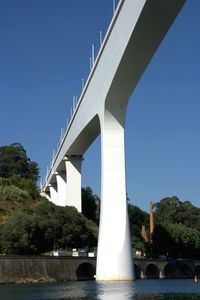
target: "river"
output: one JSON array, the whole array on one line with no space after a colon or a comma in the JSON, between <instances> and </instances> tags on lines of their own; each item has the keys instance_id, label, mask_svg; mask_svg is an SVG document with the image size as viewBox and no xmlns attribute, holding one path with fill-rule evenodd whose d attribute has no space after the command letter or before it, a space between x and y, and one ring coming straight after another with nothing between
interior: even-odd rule
<instances>
[{"instance_id":1,"label":"river","mask_svg":"<svg viewBox=\"0 0 200 300\"><path fill-rule=\"evenodd\" d=\"M200 299L200 282L196 285L192 279L168 280L149 280L139 280L132 282L120 282L98 283L94 281L71 282L44 284L21 284L17 285L13 284L5 285L0 285L0 300L82 300L132 300L152 300L163 299L172 300Z\"/></svg>"}]
</instances>

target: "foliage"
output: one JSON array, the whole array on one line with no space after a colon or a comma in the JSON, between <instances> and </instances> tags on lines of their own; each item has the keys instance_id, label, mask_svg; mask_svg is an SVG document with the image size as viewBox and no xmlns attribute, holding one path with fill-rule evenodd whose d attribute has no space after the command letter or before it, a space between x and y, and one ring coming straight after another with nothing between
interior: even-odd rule
<instances>
[{"instance_id":1,"label":"foliage","mask_svg":"<svg viewBox=\"0 0 200 300\"><path fill-rule=\"evenodd\" d=\"M144 242L144 240L141 234L142 227L144 224L147 231L147 236L149 233L149 214L146 212L141 210L139 207L129 204L128 207L129 218L130 224L131 235L133 242L133 246L135 250L141 250L143 254L149 255L150 251L149 244Z\"/></svg>"},{"instance_id":2,"label":"foliage","mask_svg":"<svg viewBox=\"0 0 200 300\"><path fill-rule=\"evenodd\" d=\"M28 192L19 188L19 187L12 185L0 185L0 196L1 200L9 200L14 198L14 199L18 200L23 199L27 199L29 196Z\"/></svg>"},{"instance_id":3,"label":"foliage","mask_svg":"<svg viewBox=\"0 0 200 300\"><path fill-rule=\"evenodd\" d=\"M71 207L59 207L45 200L43 200L35 209L31 208L24 208L18 211L14 212L0 228L0 252L8 254L38 254L43 252L52 250L54 247L59 248L67 248L92 247L96 246L97 238L97 229L93 222L88 220L81 214L77 212L75 208Z\"/></svg>"},{"instance_id":4,"label":"foliage","mask_svg":"<svg viewBox=\"0 0 200 300\"><path fill-rule=\"evenodd\" d=\"M188 201L183 202L178 199L178 198L174 196L172 197L168 197L163 199L159 202L154 204L154 218L156 223L159 224L163 222L164 219L166 221L165 222L174 224L176 223L180 223L193 228L198 228L196 229L200 230L200 208L198 208L194 206Z\"/></svg>"},{"instance_id":5,"label":"foliage","mask_svg":"<svg viewBox=\"0 0 200 300\"><path fill-rule=\"evenodd\" d=\"M39 170L38 165L27 157L25 149L19 144L13 144L9 146L0 147L0 241L0 253L11 254L37 254L51 250L54 248L69 248L96 247L98 228L92 219L96 220L96 204L97 196L93 195L91 188L83 189L83 202L87 204L87 210L85 207L85 212L91 220L89 220L72 207L62 207L56 206L40 196L36 185L39 175Z\"/></svg>"},{"instance_id":6,"label":"foliage","mask_svg":"<svg viewBox=\"0 0 200 300\"><path fill-rule=\"evenodd\" d=\"M156 226L153 237L153 248L154 254L161 255L163 254L175 258L200 258L200 252L199 254L200 244L200 233L197 229L189 228L181 223L177 224L163 223Z\"/></svg>"},{"instance_id":7,"label":"foliage","mask_svg":"<svg viewBox=\"0 0 200 300\"><path fill-rule=\"evenodd\" d=\"M200 251L200 209L194 206L188 201L182 202L176 197L170 197L162 199L159 203L154 204L155 213L154 211L155 223L156 223L154 232L153 237L153 250L155 255L159 255L166 254L174 258L200 258L199 249Z\"/></svg>"},{"instance_id":8,"label":"foliage","mask_svg":"<svg viewBox=\"0 0 200 300\"><path fill-rule=\"evenodd\" d=\"M1 253L10 254L35 254L42 247L41 241L41 237L42 233L39 227L35 218L29 214L21 212L17 212L10 216L10 217L5 224L1 226L0 232L1 236L1 241L0 245Z\"/></svg>"},{"instance_id":9,"label":"foliage","mask_svg":"<svg viewBox=\"0 0 200 300\"><path fill-rule=\"evenodd\" d=\"M136 206L130 204L128 205L129 221L130 219L131 234L135 236L140 239L141 239L141 233L142 225L145 225L148 230L149 228L149 214L143 211L139 208Z\"/></svg>"},{"instance_id":10,"label":"foliage","mask_svg":"<svg viewBox=\"0 0 200 300\"><path fill-rule=\"evenodd\" d=\"M25 150L21 144L19 143L15 143L8 146L6 146L0 147L0 177L8 178L14 176L12 175L17 175L22 178L30 179L35 183L38 181L39 177L39 168L37 163L30 160L30 159L27 155Z\"/></svg>"},{"instance_id":11,"label":"foliage","mask_svg":"<svg viewBox=\"0 0 200 300\"><path fill-rule=\"evenodd\" d=\"M91 188L89 187L85 187L87 188L82 188L82 212L86 218L87 218L97 223L98 223L98 205L100 201L97 195L93 194L93 192Z\"/></svg>"},{"instance_id":12,"label":"foliage","mask_svg":"<svg viewBox=\"0 0 200 300\"><path fill-rule=\"evenodd\" d=\"M166 198L160 200L160 202L154 204L154 219L157 224L162 223L163 219L164 220L166 221L164 222L175 223L177 219L177 211L178 211L181 204L181 201L176 197L175 196Z\"/></svg>"},{"instance_id":13,"label":"foliage","mask_svg":"<svg viewBox=\"0 0 200 300\"><path fill-rule=\"evenodd\" d=\"M182 202L178 210L177 211L176 223L181 223L188 227L194 228L199 230L200 232L200 208L198 208L192 205L189 201L184 201L186 202Z\"/></svg>"},{"instance_id":14,"label":"foliage","mask_svg":"<svg viewBox=\"0 0 200 300\"><path fill-rule=\"evenodd\" d=\"M10 177L10 182L13 186L14 185L27 192L31 198L35 199L39 197L39 191L36 185L33 181L32 179L21 178L19 175L12 175L14 176Z\"/></svg>"},{"instance_id":15,"label":"foliage","mask_svg":"<svg viewBox=\"0 0 200 300\"><path fill-rule=\"evenodd\" d=\"M28 179L22 178L17 175L13 175L12 177L8 178L1 178L0 176L0 199L12 201L13 199L18 200L27 198L31 198L35 199L39 197L39 193L38 188L37 188L35 183L30 179Z\"/></svg>"}]
</instances>

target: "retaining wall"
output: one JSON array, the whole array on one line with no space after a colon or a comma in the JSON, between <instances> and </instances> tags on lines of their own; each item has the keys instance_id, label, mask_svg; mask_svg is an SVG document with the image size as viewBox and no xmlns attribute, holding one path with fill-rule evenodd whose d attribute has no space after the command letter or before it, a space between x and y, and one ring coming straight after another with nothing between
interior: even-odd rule
<instances>
[{"instance_id":1,"label":"retaining wall","mask_svg":"<svg viewBox=\"0 0 200 300\"><path fill-rule=\"evenodd\" d=\"M96 258L66 257L23 256L2 256L0 259L0 283L32 282L36 282L41 281L45 282L52 281L65 281L93 279L96 272ZM144 259L134 259L135 271L136 279L153 278L190 278L196 275L200 277L200 261L181 260L159 259Z\"/></svg>"}]
</instances>

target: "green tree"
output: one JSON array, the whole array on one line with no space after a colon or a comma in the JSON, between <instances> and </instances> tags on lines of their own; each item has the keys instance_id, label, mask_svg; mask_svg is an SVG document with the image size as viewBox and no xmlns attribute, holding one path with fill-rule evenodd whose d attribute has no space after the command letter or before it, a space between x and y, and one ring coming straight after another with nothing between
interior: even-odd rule
<instances>
[{"instance_id":1,"label":"green tree","mask_svg":"<svg viewBox=\"0 0 200 300\"><path fill-rule=\"evenodd\" d=\"M26 151L23 146L19 143L15 143L8 146L6 146L0 147L0 177L8 178L14 176L12 175L16 175L22 178L31 179L35 184L39 178L39 168L37 163L30 160L31 159L27 156Z\"/></svg>"},{"instance_id":2,"label":"green tree","mask_svg":"<svg viewBox=\"0 0 200 300\"><path fill-rule=\"evenodd\" d=\"M130 224L131 235L134 249L139 250L143 250L141 251L147 255L150 255L151 251L150 246L148 242L144 242L144 240L141 234L142 226L144 224L147 231L147 236L149 233L149 214L143 211L138 207L131 204L129 204L128 207L129 218Z\"/></svg>"},{"instance_id":3,"label":"green tree","mask_svg":"<svg viewBox=\"0 0 200 300\"><path fill-rule=\"evenodd\" d=\"M95 195L90 187L85 187L87 188L82 188L82 212L86 218L87 218L95 222L97 222L98 217L97 213L98 213L97 207L98 209L98 203L100 202L99 198Z\"/></svg>"},{"instance_id":4,"label":"green tree","mask_svg":"<svg viewBox=\"0 0 200 300\"><path fill-rule=\"evenodd\" d=\"M177 220L177 212L181 205L181 201L175 196L171 197L167 197L163 199L160 200L160 202L154 204L154 219L156 224L162 223L163 220L170 223L175 223Z\"/></svg>"},{"instance_id":5,"label":"green tree","mask_svg":"<svg viewBox=\"0 0 200 300\"><path fill-rule=\"evenodd\" d=\"M175 197L168 197L163 199L158 203L154 204L154 217L156 223L153 238L153 246L154 254L159 255L168 253L172 257L176 258L180 257L185 258L199 258L200 244L200 209L195 207L188 201L182 202L178 198L174 196Z\"/></svg>"},{"instance_id":6,"label":"green tree","mask_svg":"<svg viewBox=\"0 0 200 300\"><path fill-rule=\"evenodd\" d=\"M189 228L181 223L177 224L172 224L164 222L164 223L157 225L154 232L153 237L153 243L154 253L158 255L164 254L174 258L200 258L200 252L199 254L200 244L200 233L197 229Z\"/></svg>"},{"instance_id":7,"label":"green tree","mask_svg":"<svg viewBox=\"0 0 200 300\"><path fill-rule=\"evenodd\" d=\"M177 211L176 218L176 223L181 223L185 225L186 226L197 229L200 231L200 208L198 208L192 205L191 202L187 201L184 202L183 201Z\"/></svg>"},{"instance_id":8,"label":"green tree","mask_svg":"<svg viewBox=\"0 0 200 300\"><path fill-rule=\"evenodd\" d=\"M131 234L135 236L141 240L141 233L142 225L146 225L145 226L148 231L149 227L149 214L141 210L139 207L129 204L128 207L129 218L131 230Z\"/></svg>"},{"instance_id":9,"label":"green tree","mask_svg":"<svg viewBox=\"0 0 200 300\"><path fill-rule=\"evenodd\" d=\"M1 226L1 240L0 247L2 253L11 254L32 254L39 253L41 249L42 243L44 239L42 238L43 234L40 229L34 217L27 213L23 212L17 212L10 216L10 217L5 224Z\"/></svg>"},{"instance_id":10,"label":"green tree","mask_svg":"<svg viewBox=\"0 0 200 300\"><path fill-rule=\"evenodd\" d=\"M28 192L29 196L30 197L34 199L39 198L39 191L35 182L31 179L22 178L18 175L12 175L14 176L10 177L10 184L20 188L21 189L27 192Z\"/></svg>"},{"instance_id":11,"label":"green tree","mask_svg":"<svg viewBox=\"0 0 200 300\"><path fill-rule=\"evenodd\" d=\"M168 197L163 199L159 202L154 204L154 215L155 223L158 224L162 223L164 219L166 221L165 222L174 224L176 223L180 223L189 227L195 228L199 230L200 230L200 208L198 208L192 205L191 202L187 201L182 202L178 198L174 196L175 197Z\"/></svg>"},{"instance_id":12,"label":"green tree","mask_svg":"<svg viewBox=\"0 0 200 300\"><path fill-rule=\"evenodd\" d=\"M34 208L24 207L22 209L12 213L0 227L0 249L1 253L12 254L39 254L48 251L53 250L54 246L57 248L63 248L96 247L98 229L96 224L88 220L73 207L58 207L44 199Z\"/></svg>"}]
</instances>

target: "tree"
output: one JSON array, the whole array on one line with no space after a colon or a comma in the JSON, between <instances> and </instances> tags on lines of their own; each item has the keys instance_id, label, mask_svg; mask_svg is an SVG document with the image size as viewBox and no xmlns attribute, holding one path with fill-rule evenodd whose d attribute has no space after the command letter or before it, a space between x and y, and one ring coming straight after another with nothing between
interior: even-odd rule
<instances>
[{"instance_id":1,"label":"tree","mask_svg":"<svg viewBox=\"0 0 200 300\"><path fill-rule=\"evenodd\" d=\"M129 218L131 227L131 234L136 236L137 238L141 239L141 233L142 225L145 225L146 228L149 229L149 214L143 211L139 208L136 206L129 204L128 207Z\"/></svg>"},{"instance_id":2,"label":"tree","mask_svg":"<svg viewBox=\"0 0 200 300\"><path fill-rule=\"evenodd\" d=\"M131 204L128 204L128 209L130 225L131 235L133 242L133 246L136 250L140 250L147 255L149 255L150 251L150 247L148 242L146 241L144 241L144 237L142 234L142 228L146 228L147 230L148 231L145 230L147 237L149 233L149 214L143 211L138 207Z\"/></svg>"},{"instance_id":3,"label":"tree","mask_svg":"<svg viewBox=\"0 0 200 300\"><path fill-rule=\"evenodd\" d=\"M15 143L8 146L6 146L0 147L0 177L8 178L14 176L12 175L16 175L22 178L29 179L33 181L36 184L39 178L39 168L37 163L30 160L29 156L28 158L24 147L19 143Z\"/></svg>"},{"instance_id":4,"label":"tree","mask_svg":"<svg viewBox=\"0 0 200 300\"><path fill-rule=\"evenodd\" d=\"M0 243L1 253L12 254L35 254L40 252L42 246L44 241L43 234L35 218L26 212L17 212L10 216L10 217L1 227L1 241Z\"/></svg>"},{"instance_id":5,"label":"tree","mask_svg":"<svg viewBox=\"0 0 200 300\"><path fill-rule=\"evenodd\" d=\"M199 258L200 244L200 209L195 207L188 201L183 202L178 199L179 198L175 197L168 197L163 199L158 203L154 204L154 208L155 210L154 214L156 223L154 232L153 237L153 250L155 255L160 255L168 253L170 257L179 258L179 257L186 258Z\"/></svg>"},{"instance_id":6,"label":"tree","mask_svg":"<svg viewBox=\"0 0 200 300\"><path fill-rule=\"evenodd\" d=\"M198 208L192 205L191 202L187 201L185 201L181 203L181 205L177 211L176 218L176 223L181 223L188 227L194 228L199 230L200 232L200 208Z\"/></svg>"},{"instance_id":7,"label":"tree","mask_svg":"<svg viewBox=\"0 0 200 300\"><path fill-rule=\"evenodd\" d=\"M183 224L189 227L196 228L200 231L200 208L198 208L192 205L191 202L187 201L181 202L177 197L173 196L174 197L168 197L163 199L159 202L154 204L154 218L156 223L159 224L163 222L164 219L166 221L164 222L173 223L171 224L179 223Z\"/></svg>"},{"instance_id":8,"label":"tree","mask_svg":"<svg viewBox=\"0 0 200 300\"><path fill-rule=\"evenodd\" d=\"M181 205L181 201L175 196L171 197L167 197L163 199L160 200L160 202L154 204L154 217L155 223L159 224L160 222L161 224L164 219L166 222L175 223L177 220L177 212Z\"/></svg>"},{"instance_id":9,"label":"tree","mask_svg":"<svg viewBox=\"0 0 200 300\"><path fill-rule=\"evenodd\" d=\"M11 214L0 227L0 253L11 254L39 254L48 251L53 250L54 246L57 248L67 248L96 247L97 241L97 235L98 229L96 224L88 220L73 207L58 207L44 199L34 208L25 207Z\"/></svg>"},{"instance_id":10,"label":"tree","mask_svg":"<svg viewBox=\"0 0 200 300\"><path fill-rule=\"evenodd\" d=\"M98 206L99 198L95 195L90 187L85 187L87 188L82 188L82 212L86 218L87 218L94 221L95 222L97 222L97 210Z\"/></svg>"},{"instance_id":11,"label":"tree","mask_svg":"<svg viewBox=\"0 0 200 300\"><path fill-rule=\"evenodd\" d=\"M200 244L200 233L197 229L189 228L182 224L172 224L164 222L156 226L154 231L153 238L153 245L154 253L158 255L164 254L174 258L200 258L200 252L199 254Z\"/></svg>"}]
</instances>

